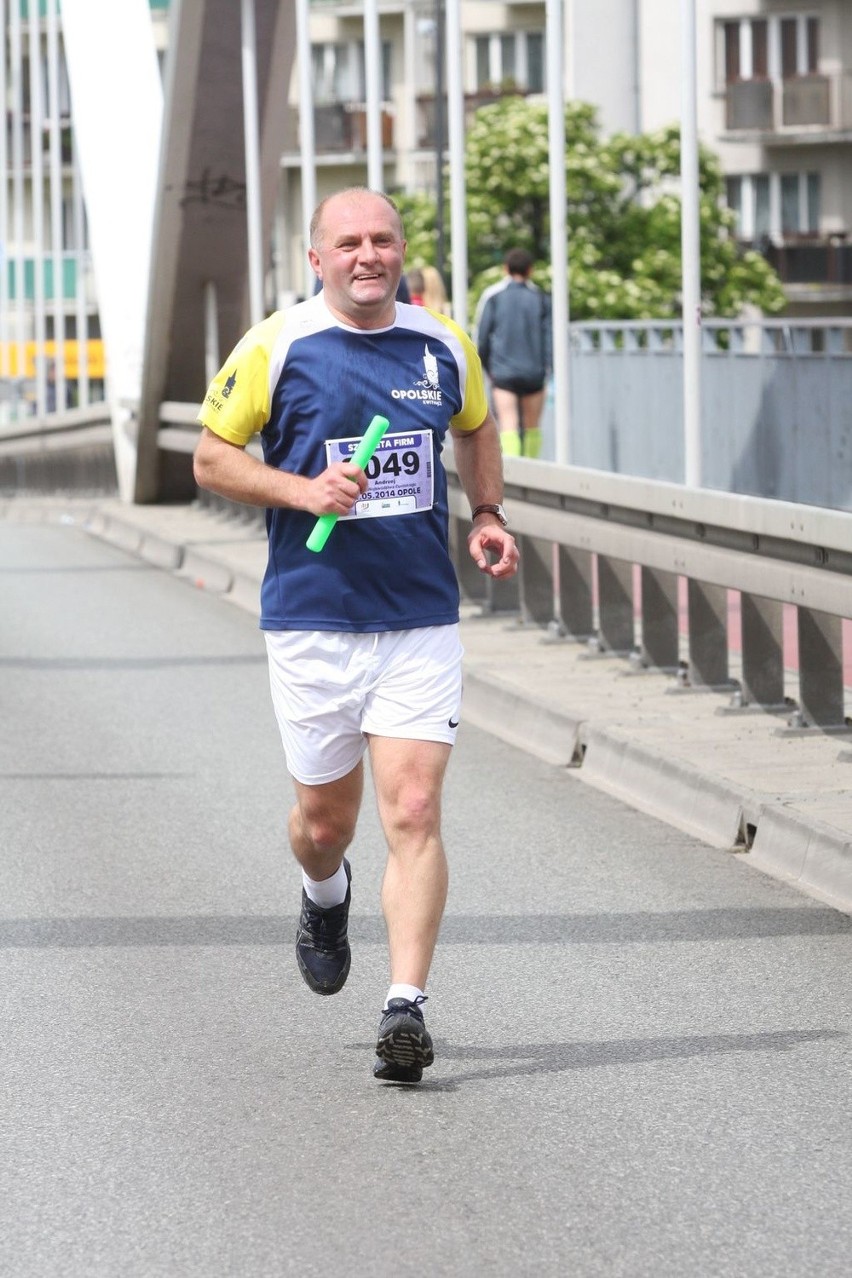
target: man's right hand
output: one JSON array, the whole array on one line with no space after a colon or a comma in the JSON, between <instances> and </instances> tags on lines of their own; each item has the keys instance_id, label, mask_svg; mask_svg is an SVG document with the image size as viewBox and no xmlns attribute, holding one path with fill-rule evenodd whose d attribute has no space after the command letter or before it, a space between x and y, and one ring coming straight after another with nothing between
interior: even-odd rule
<instances>
[{"instance_id":1,"label":"man's right hand","mask_svg":"<svg viewBox=\"0 0 852 1278\"><path fill-rule=\"evenodd\" d=\"M367 489L368 481L364 470L347 462L334 462L324 471L308 482L309 490L305 508L317 516L325 514L345 515L350 511L362 493Z\"/></svg>"}]
</instances>

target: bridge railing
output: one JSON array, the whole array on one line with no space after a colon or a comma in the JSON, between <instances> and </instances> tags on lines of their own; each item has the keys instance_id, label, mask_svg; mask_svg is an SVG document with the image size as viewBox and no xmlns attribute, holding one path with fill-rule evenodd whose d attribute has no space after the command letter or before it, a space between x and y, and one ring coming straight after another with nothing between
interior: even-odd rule
<instances>
[{"instance_id":1,"label":"bridge railing","mask_svg":"<svg viewBox=\"0 0 852 1278\"><path fill-rule=\"evenodd\" d=\"M845 623L852 615L852 515L840 511L714 491L519 458L505 457L506 503L521 549L521 571L513 582L498 585L477 572L465 550L471 515L450 454L445 457L450 475L451 540L464 594L487 610L519 613L523 623L548 628L554 635L586 641L601 652L620 655L637 667L671 672L684 687L732 689L732 705L753 705L786 714L790 728L846 729L843 668Z\"/></svg>"},{"instance_id":2,"label":"bridge railing","mask_svg":"<svg viewBox=\"0 0 852 1278\"><path fill-rule=\"evenodd\" d=\"M48 414L41 418L28 417L5 423L0 428L0 493L7 495L18 493L114 493L117 488L114 443L109 407L102 401L84 406Z\"/></svg>"}]
</instances>

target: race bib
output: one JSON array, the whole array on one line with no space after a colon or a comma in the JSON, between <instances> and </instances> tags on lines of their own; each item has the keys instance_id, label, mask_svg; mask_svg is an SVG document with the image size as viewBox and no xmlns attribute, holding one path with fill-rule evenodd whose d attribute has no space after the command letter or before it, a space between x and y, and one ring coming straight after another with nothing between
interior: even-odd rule
<instances>
[{"instance_id":1,"label":"race bib","mask_svg":"<svg viewBox=\"0 0 852 1278\"><path fill-rule=\"evenodd\" d=\"M433 435L431 430L404 433L388 431L381 439L373 456L365 468L368 486L350 512L341 519L389 516L431 509L434 499ZM328 440L325 444L328 464L350 460L359 442L358 437L350 439Z\"/></svg>"}]
</instances>

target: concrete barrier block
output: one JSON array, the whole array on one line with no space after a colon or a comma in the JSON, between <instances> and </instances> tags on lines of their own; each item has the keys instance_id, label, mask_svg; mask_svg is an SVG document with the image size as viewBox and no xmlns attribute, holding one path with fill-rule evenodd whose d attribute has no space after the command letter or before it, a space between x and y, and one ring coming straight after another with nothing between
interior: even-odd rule
<instances>
[{"instance_id":1,"label":"concrete barrier block","mask_svg":"<svg viewBox=\"0 0 852 1278\"><path fill-rule=\"evenodd\" d=\"M585 753L579 778L635 807L671 824L717 848L734 848L741 831L744 797L740 791L648 747L637 745L613 730L602 728L589 728L585 735Z\"/></svg>"},{"instance_id":2,"label":"concrete barrier block","mask_svg":"<svg viewBox=\"0 0 852 1278\"><path fill-rule=\"evenodd\" d=\"M106 541L120 549L132 554L138 554L142 543L142 533L140 529L132 524L117 519L109 515L104 517L103 524L97 535Z\"/></svg>"},{"instance_id":3,"label":"concrete barrier block","mask_svg":"<svg viewBox=\"0 0 852 1278\"><path fill-rule=\"evenodd\" d=\"M226 596L227 600L244 609L256 617L260 615L260 585L256 577L252 575L234 572L231 585Z\"/></svg>"},{"instance_id":4,"label":"concrete barrier block","mask_svg":"<svg viewBox=\"0 0 852 1278\"><path fill-rule=\"evenodd\" d=\"M142 538L138 553L147 562L159 568L171 571L177 571L181 566L184 554L183 546L145 532Z\"/></svg>"},{"instance_id":5,"label":"concrete barrier block","mask_svg":"<svg viewBox=\"0 0 852 1278\"><path fill-rule=\"evenodd\" d=\"M225 594L231 589L233 578L232 572L221 563L189 548L185 552L177 575L188 580L197 587L220 594Z\"/></svg>"},{"instance_id":6,"label":"concrete barrier block","mask_svg":"<svg viewBox=\"0 0 852 1278\"><path fill-rule=\"evenodd\" d=\"M768 806L761 812L753 845L747 859L749 864L845 912L852 912L852 837L849 832L820 821L810 814L806 817L783 804Z\"/></svg>"},{"instance_id":7,"label":"concrete barrier block","mask_svg":"<svg viewBox=\"0 0 852 1278\"><path fill-rule=\"evenodd\" d=\"M466 671L464 678L463 711L464 720L545 761L560 766L569 766L577 756L581 721L556 710L545 702L533 699L521 689L516 689L492 675Z\"/></svg>"}]
</instances>

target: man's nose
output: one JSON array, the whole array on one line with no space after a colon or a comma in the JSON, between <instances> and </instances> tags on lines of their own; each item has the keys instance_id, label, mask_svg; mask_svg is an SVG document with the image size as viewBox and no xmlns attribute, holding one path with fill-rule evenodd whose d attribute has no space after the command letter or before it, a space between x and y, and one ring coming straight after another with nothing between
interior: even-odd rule
<instances>
[{"instance_id":1,"label":"man's nose","mask_svg":"<svg viewBox=\"0 0 852 1278\"><path fill-rule=\"evenodd\" d=\"M360 251L360 255L363 260L374 261L377 255L377 250L375 245L370 236L366 236L361 240Z\"/></svg>"}]
</instances>

